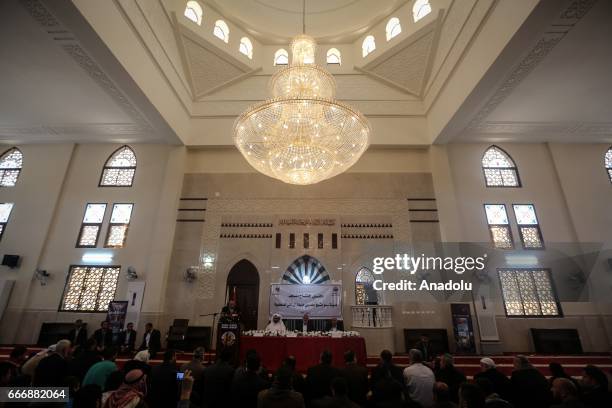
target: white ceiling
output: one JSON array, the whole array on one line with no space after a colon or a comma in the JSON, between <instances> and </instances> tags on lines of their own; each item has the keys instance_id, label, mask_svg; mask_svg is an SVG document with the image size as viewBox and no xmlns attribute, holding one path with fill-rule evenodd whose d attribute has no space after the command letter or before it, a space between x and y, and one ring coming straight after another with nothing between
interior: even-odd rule
<instances>
[{"instance_id":1,"label":"white ceiling","mask_svg":"<svg viewBox=\"0 0 612 408\"><path fill-rule=\"evenodd\" d=\"M612 137L612 33L612 0L592 0L579 3L581 7L577 8L575 2L547 0L541 3L521 29L456 117L448 124L446 135L440 141L452 141L579 142L612 142Z\"/></svg>"},{"instance_id":2,"label":"white ceiling","mask_svg":"<svg viewBox=\"0 0 612 408\"><path fill-rule=\"evenodd\" d=\"M111 57L101 63L94 58L103 58L104 50L95 50L103 45L99 40L94 44L85 44L76 38L76 33L82 34L83 28L91 30L75 9L66 8L55 10L59 12L68 11L66 15L56 15L37 1L24 2L12 0L0 2L0 96L0 141L10 143L57 142L75 141L82 142L111 141L116 142L178 142L171 129L162 123L148 104L138 105L144 99L138 95L127 96L125 80L129 80L129 75L111 77L106 70L120 70L109 66L117 63ZM144 115L145 110L151 118Z\"/></svg>"},{"instance_id":3,"label":"white ceiling","mask_svg":"<svg viewBox=\"0 0 612 408\"><path fill-rule=\"evenodd\" d=\"M352 40L369 29L373 25L410 0L343 0L306 0L306 33L314 37L320 42L335 42ZM302 33L302 20L303 0L205 0L204 3L213 7L219 12L257 38L260 42L269 44L280 43L287 43L293 36Z\"/></svg>"}]
</instances>

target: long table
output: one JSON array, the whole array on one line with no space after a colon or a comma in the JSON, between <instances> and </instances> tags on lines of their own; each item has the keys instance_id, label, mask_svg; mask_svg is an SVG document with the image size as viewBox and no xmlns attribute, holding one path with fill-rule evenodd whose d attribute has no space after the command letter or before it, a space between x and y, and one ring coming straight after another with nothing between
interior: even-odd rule
<instances>
[{"instance_id":1,"label":"long table","mask_svg":"<svg viewBox=\"0 0 612 408\"><path fill-rule=\"evenodd\" d=\"M344 366L344 352L350 350L354 351L359 364L365 365L367 356L365 342L363 337L344 337L340 338L322 337L278 337L274 336L266 337L241 336L240 343L240 362L244 361L247 351L253 349L260 355L263 366L270 370L275 370L280 367L287 356L295 356L298 371L305 372L308 367L318 364L321 352L328 349L333 355L333 365Z\"/></svg>"}]
</instances>

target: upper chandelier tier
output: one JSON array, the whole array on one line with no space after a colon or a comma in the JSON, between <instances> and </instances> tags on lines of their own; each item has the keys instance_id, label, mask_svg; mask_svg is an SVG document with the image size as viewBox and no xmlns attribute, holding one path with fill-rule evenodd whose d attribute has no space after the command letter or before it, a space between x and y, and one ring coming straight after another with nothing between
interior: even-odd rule
<instances>
[{"instance_id":1,"label":"upper chandelier tier","mask_svg":"<svg viewBox=\"0 0 612 408\"><path fill-rule=\"evenodd\" d=\"M247 161L259 172L287 183L302 185L314 184L342 173L353 165L368 147L370 130L369 123L360 112L335 100L336 85L333 76L315 63L316 43L312 37L301 35L294 38L291 45L292 53L291 65L277 72L270 80L269 88L272 98L249 108L238 117L234 125L234 142Z\"/></svg>"}]
</instances>

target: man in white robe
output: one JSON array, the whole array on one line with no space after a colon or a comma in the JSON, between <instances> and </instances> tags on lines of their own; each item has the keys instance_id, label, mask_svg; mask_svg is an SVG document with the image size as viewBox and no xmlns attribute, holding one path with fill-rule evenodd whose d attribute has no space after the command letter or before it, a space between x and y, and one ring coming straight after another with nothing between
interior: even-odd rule
<instances>
[{"instance_id":1,"label":"man in white robe","mask_svg":"<svg viewBox=\"0 0 612 408\"><path fill-rule=\"evenodd\" d=\"M280 314L276 313L272 316L270 323L266 326L265 331L271 333L280 335L284 335L286 332L286 328L282 320L282 316Z\"/></svg>"}]
</instances>

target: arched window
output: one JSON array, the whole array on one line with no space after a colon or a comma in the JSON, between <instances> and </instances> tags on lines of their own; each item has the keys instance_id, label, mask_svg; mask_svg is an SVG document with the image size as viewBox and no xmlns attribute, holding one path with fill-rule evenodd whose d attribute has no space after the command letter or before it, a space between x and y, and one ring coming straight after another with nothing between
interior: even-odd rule
<instances>
[{"instance_id":1,"label":"arched window","mask_svg":"<svg viewBox=\"0 0 612 408\"><path fill-rule=\"evenodd\" d=\"M113 186L122 187L131 187L136 168L137 161L133 150L129 146L125 145L115 151L106 162L103 169L99 186L102 187L109 187Z\"/></svg>"},{"instance_id":2,"label":"arched window","mask_svg":"<svg viewBox=\"0 0 612 408\"><path fill-rule=\"evenodd\" d=\"M359 270L355 278L355 305L377 305L379 302L378 292L374 289L373 284L375 279L373 273L368 269L364 267Z\"/></svg>"},{"instance_id":3,"label":"arched window","mask_svg":"<svg viewBox=\"0 0 612 408\"><path fill-rule=\"evenodd\" d=\"M239 51L250 59L252 59L253 55L253 46L251 42L247 37L243 37L240 41Z\"/></svg>"},{"instance_id":4,"label":"arched window","mask_svg":"<svg viewBox=\"0 0 612 408\"><path fill-rule=\"evenodd\" d=\"M376 49L375 40L374 36L370 35L369 35L363 40L362 47L362 56L365 57Z\"/></svg>"},{"instance_id":5,"label":"arched window","mask_svg":"<svg viewBox=\"0 0 612 408\"><path fill-rule=\"evenodd\" d=\"M335 48L332 48L327 51L326 60L327 64L335 64L340 65L341 63L341 54L339 50Z\"/></svg>"},{"instance_id":6,"label":"arched window","mask_svg":"<svg viewBox=\"0 0 612 408\"><path fill-rule=\"evenodd\" d=\"M222 20L217 20L214 27L213 32L214 36L220 39L226 43L228 43L229 39L229 33L230 33L228 25Z\"/></svg>"},{"instance_id":7,"label":"arched window","mask_svg":"<svg viewBox=\"0 0 612 408\"><path fill-rule=\"evenodd\" d=\"M486 150L482 159L482 166L487 187L521 187L520 180L517 168L511 157L502 149L494 145Z\"/></svg>"},{"instance_id":8,"label":"arched window","mask_svg":"<svg viewBox=\"0 0 612 408\"><path fill-rule=\"evenodd\" d=\"M607 151L605 155L605 159L604 160L606 169L611 183L612 183L612 147L610 147Z\"/></svg>"},{"instance_id":9,"label":"arched window","mask_svg":"<svg viewBox=\"0 0 612 408\"><path fill-rule=\"evenodd\" d=\"M396 17L392 17L388 22L386 26L386 40L388 41L400 34L402 30L401 27L400 20Z\"/></svg>"},{"instance_id":10,"label":"arched window","mask_svg":"<svg viewBox=\"0 0 612 408\"><path fill-rule=\"evenodd\" d=\"M282 280L283 283L299 284L320 284L330 280L328 273L322 264L315 258L308 255L303 255L292 263L287 269L283 275Z\"/></svg>"},{"instance_id":11,"label":"arched window","mask_svg":"<svg viewBox=\"0 0 612 408\"><path fill-rule=\"evenodd\" d=\"M414 22L416 22L428 15L432 10L429 0L416 0L413 6L413 16Z\"/></svg>"},{"instance_id":12,"label":"arched window","mask_svg":"<svg viewBox=\"0 0 612 408\"><path fill-rule=\"evenodd\" d=\"M23 155L21 151L17 148L11 148L0 156L0 187L10 187L15 186L21 170L22 169Z\"/></svg>"},{"instance_id":13,"label":"arched window","mask_svg":"<svg viewBox=\"0 0 612 408\"><path fill-rule=\"evenodd\" d=\"M275 66L280 65L288 65L288 52L284 49L280 48L282 49L277 50L274 55L274 64Z\"/></svg>"},{"instance_id":14,"label":"arched window","mask_svg":"<svg viewBox=\"0 0 612 408\"><path fill-rule=\"evenodd\" d=\"M188 19L201 26L202 20L203 12L200 4L196 1L188 1L184 12L184 16Z\"/></svg>"}]
</instances>

